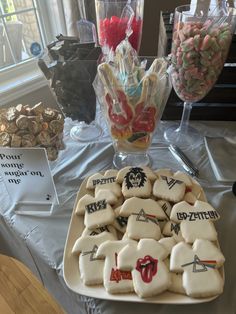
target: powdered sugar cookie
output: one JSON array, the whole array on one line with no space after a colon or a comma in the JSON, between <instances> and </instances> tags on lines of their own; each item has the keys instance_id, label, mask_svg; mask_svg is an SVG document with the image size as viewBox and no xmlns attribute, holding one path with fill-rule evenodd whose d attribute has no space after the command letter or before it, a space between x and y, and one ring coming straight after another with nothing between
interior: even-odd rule
<instances>
[{"instance_id":1,"label":"powdered sugar cookie","mask_svg":"<svg viewBox=\"0 0 236 314\"><path fill-rule=\"evenodd\" d=\"M185 183L183 181L176 179L173 176L169 177L171 176L160 175L158 177L154 183L153 188L153 194L158 198L173 202L178 202L182 200L184 196L186 187Z\"/></svg>"},{"instance_id":2,"label":"powdered sugar cookie","mask_svg":"<svg viewBox=\"0 0 236 314\"><path fill-rule=\"evenodd\" d=\"M120 252L118 256L118 268L125 270L131 270L133 279L134 289L137 295L142 298L150 297L158 294L166 290L171 284L169 271L163 261L168 255L168 251L164 247L163 245L152 239L142 239L136 244L129 244L124 247Z\"/></svg>"},{"instance_id":3,"label":"powdered sugar cookie","mask_svg":"<svg viewBox=\"0 0 236 314\"><path fill-rule=\"evenodd\" d=\"M160 206L156 201L149 199L144 199L133 197L134 198L127 199L121 207L120 211L120 215L125 217L129 217L128 220L126 232L129 238L133 239L138 240L142 238L150 238L158 240L161 236L161 232L158 221L158 218L163 219L165 218L165 214Z\"/></svg>"},{"instance_id":4,"label":"powdered sugar cookie","mask_svg":"<svg viewBox=\"0 0 236 314\"><path fill-rule=\"evenodd\" d=\"M183 272L183 286L186 292L186 294L192 297L208 297L217 295L222 293L224 284L223 280L217 268L219 268L224 262L224 257L219 249L211 242L207 240L198 239L194 242L193 247L183 242L178 243L173 247L171 255L170 264L170 270L176 272Z\"/></svg>"},{"instance_id":5,"label":"powdered sugar cookie","mask_svg":"<svg viewBox=\"0 0 236 314\"><path fill-rule=\"evenodd\" d=\"M79 266L81 277L81 279L85 285L92 285L101 284L103 281L103 274L104 260L101 260L96 257L96 253L98 248L100 244L107 240L116 240L112 233L103 232L99 234L92 236L88 236L80 237L75 243L72 250L72 254L79 254L80 252L79 259Z\"/></svg>"},{"instance_id":6,"label":"powdered sugar cookie","mask_svg":"<svg viewBox=\"0 0 236 314\"><path fill-rule=\"evenodd\" d=\"M134 197L132 196L143 197L149 197L151 194L152 188L151 181L153 181L156 179L156 175L154 173L150 168L146 167L125 167L119 171L116 178L119 183L122 183L122 192L125 198Z\"/></svg>"},{"instance_id":7,"label":"powdered sugar cookie","mask_svg":"<svg viewBox=\"0 0 236 314\"><path fill-rule=\"evenodd\" d=\"M78 203L76 209L76 213L79 214L85 213L84 219L84 223L87 228L92 229L100 227L107 225L112 224L115 218L115 214L113 209L112 208L108 203L106 199L95 198L92 196L87 194L81 198Z\"/></svg>"},{"instance_id":8,"label":"powdered sugar cookie","mask_svg":"<svg viewBox=\"0 0 236 314\"><path fill-rule=\"evenodd\" d=\"M117 258L120 251L132 240L127 239L120 241L106 241L100 245L96 255L98 257L105 257L105 261L103 275L103 283L105 288L108 292L113 294L120 293L125 293L130 292L134 290L132 276L131 271L125 271L118 268L117 262Z\"/></svg>"}]
</instances>

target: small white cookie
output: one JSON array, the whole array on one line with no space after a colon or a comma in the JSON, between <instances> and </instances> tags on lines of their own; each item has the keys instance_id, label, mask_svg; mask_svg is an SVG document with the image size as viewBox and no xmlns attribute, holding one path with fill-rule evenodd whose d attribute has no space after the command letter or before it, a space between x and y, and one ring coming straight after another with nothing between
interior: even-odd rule
<instances>
[{"instance_id":1,"label":"small white cookie","mask_svg":"<svg viewBox=\"0 0 236 314\"><path fill-rule=\"evenodd\" d=\"M183 286L183 282L182 275L181 273L174 273L172 272L170 273L171 277L171 284L169 288L167 289L171 292L182 294L186 294L185 290Z\"/></svg>"},{"instance_id":2,"label":"small white cookie","mask_svg":"<svg viewBox=\"0 0 236 314\"><path fill-rule=\"evenodd\" d=\"M86 236L94 236L99 234L103 232L104 232L112 233L116 239L117 237L117 232L114 226L112 225L107 225L99 228L91 229L85 228L82 233L81 236L81 237Z\"/></svg>"},{"instance_id":3,"label":"small white cookie","mask_svg":"<svg viewBox=\"0 0 236 314\"><path fill-rule=\"evenodd\" d=\"M164 236L173 237L176 242L180 242L185 240L184 239L181 232L180 223L176 223L176 222L169 220L171 221L167 221L167 222L163 228L162 232Z\"/></svg>"},{"instance_id":4,"label":"small white cookie","mask_svg":"<svg viewBox=\"0 0 236 314\"><path fill-rule=\"evenodd\" d=\"M87 181L86 188L91 190L95 189L95 195L101 190L108 190L113 192L117 197L117 198L121 197L122 193L121 192L121 185L116 182L116 178L118 171L116 170L110 169L112 170L107 170L104 175L97 173L89 177Z\"/></svg>"},{"instance_id":5,"label":"small white cookie","mask_svg":"<svg viewBox=\"0 0 236 314\"><path fill-rule=\"evenodd\" d=\"M106 199L93 197L93 196L87 194L81 198L78 203L76 209L76 214L86 213L85 214L84 219L84 223L87 228L92 229L93 229L107 225L112 224L115 218L115 214L113 209L112 208L108 203Z\"/></svg>"},{"instance_id":6,"label":"small white cookie","mask_svg":"<svg viewBox=\"0 0 236 314\"><path fill-rule=\"evenodd\" d=\"M163 220L166 216L159 204L155 201L151 199L143 199L135 197L126 200L122 206L121 205L120 214L121 216L128 217L128 222L126 232L129 238L133 239L138 240L142 238L150 238L158 240L161 236L161 230L158 221L159 218Z\"/></svg>"},{"instance_id":7,"label":"small white cookie","mask_svg":"<svg viewBox=\"0 0 236 314\"><path fill-rule=\"evenodd\" d=\"M193 297L207 297L214 296L220 294L223 290L224 282L217 268L221 266L224 262L224 257L219 249L211 242L207 240L198 239L194 242L193 247L183 242L178 243L173 247L170 260L170 270L174 272L183 272L183 286L185 290L187 295Z\"/></svg>"},{"instance_id":8,"label":"small white cookie","mask_svg":"<svg viewBox=\"0 0 236 314\"><path fill-rule=\"evenodd\" d=\"M136 244L130 243L123 248L120 252L118 256L118 265L120 269L131 270L133 279L134 289L137 295L142 298L150 297L159 294L168 289L171 283L170 278L170 273L163 260L168 256L168 252L163 245L152 239L142 239Z\"/></svg>"},{"instance_id":9,"label":"small white cookie","mask_svg":"<svg viewBox=\"0 0 236 314\"><path fill-rule=\"evenodd\" d=\"M126 293L134 291L131 271L124 271L119 269L117 263L117 258L120 251L132 240L127 239L120 241L107 241L101 244L98 249L96 256L100 258L104 258L105 256L105 261L103 275L103 282L104 286L108 293L114 294L119 293Z\"/></svg>"},{"instance_id":10,"label":"small white cookie","mask_svg":"<svg viewBox=\"0 0 236 314\"><path fill-rule=\"evenodd\" d=\"M96 257L96 253L98 248L100 244L107 240L117 240L112 233L103 232L93 236L87 236L81 237L77 239L73 247L72 252L74 254L79 254L80 252L79 259L79 266L81 277L82 282L86 285L95 285L103 283L103 274L104 260L101 260Z\"/></svg>"},{"instance_id":11,"label":"small white cookie","mask_svg":"<svg viewBox=\"0 0 236 314\"><path fill-rule=\"evenodd\" d=\"M153 188L153 195L154 195L158 198L173 202L178 202L182 200L184 196L185 192L186 186L184 182L178 179L175 179L173 176L169 177L171 176L160 175L156 180L154 183Z\"/></svg>"},{"instance_id":12,"label":"small white cookie","mask_svg":"<svg viewBox=\"0 0 236 314\"><path fill-rule=\"evenodd\" d=\"M133 197L134 196L147 198L151 196L152 186L151 181L153 181L156 179L156 175L154 173L150 168L146 167L125 167L119 171L116 178L117 182L122 183L122 192L125 198Z\"/></svg>"}]
</instances>

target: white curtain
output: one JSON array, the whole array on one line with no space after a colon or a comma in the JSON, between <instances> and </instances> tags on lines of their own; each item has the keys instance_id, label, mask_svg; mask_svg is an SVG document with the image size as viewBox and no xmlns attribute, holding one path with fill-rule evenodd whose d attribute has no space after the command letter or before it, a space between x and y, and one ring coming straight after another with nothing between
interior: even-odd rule
<instances>
[{"instance_id":1,"label":"white curtain","mask_svg":"<svg viewBox=\"0 0 236 314\"><path fill-rule=\"evenodd\" d=\"M63 7L66 26L67 34L69 36L74 36L78 35L77 30L76 23L80 18L86 19L92 22L96 25L95 8L95 0L62 0Z\"/></svg>"}]
</instances>

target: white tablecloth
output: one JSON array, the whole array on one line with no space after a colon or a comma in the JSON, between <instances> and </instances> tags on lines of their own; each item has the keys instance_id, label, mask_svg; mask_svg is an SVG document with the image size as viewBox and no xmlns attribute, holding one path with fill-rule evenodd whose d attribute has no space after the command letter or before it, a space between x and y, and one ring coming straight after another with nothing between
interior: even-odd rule
<instances>
[{"instance_id":1,"label":"white tablecloth","mask_svg":"<svg viewBox=\"0 0 236 314\"><path fill-rule=\"evenodd\" d=\"M219 211L221 218L216 224L220 244L226 258L225 267L225 282L224 293L212 302L195 305L164 305L139 303L113 302L105 300L95 299L77 295L68 289L63 279L62 266L63 252L72 210L77 192L83 179L93 173L107 169L112 168L113 147L110 138L106 132L99 141L84 144L73 141L69 135L71 121L67 119L64 138L65 150L61 151L57 161L50 163L59 199L60 205L54 206L51 215L42 217L17 215L14 211L3 183L0 182L1 193L0 198L0 216L1 220L0 235L0 251L18 258L31 268L42 282L57 299L68 313L88 313L121 314L141 313L190 314L200 313L213 314L236 314L236 247L235 243L236 235L236 199L231 190L232 183L223 183L217 182L211 168L203 141L196 149L185 151L200 170L199 182L203 186L209 202ZM202 136L229 136L236 133L236 122L207 122L191 122L200 132ZM171 168L175 170L183 170L181 166L174 158L166 147L158 147L154 145L150 150L150 154L153 163L152 168ZM154 142L159 143L163 141L163 130L169 127L172 122L162 122L158 131L154 137Z\"/></svg>"}]
</instances>

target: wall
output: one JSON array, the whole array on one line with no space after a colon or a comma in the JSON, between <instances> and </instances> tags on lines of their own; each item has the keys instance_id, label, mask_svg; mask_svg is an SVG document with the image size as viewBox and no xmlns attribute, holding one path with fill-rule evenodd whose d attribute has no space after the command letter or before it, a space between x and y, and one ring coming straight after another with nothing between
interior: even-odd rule
<instances>
[{"instance_id":1,"label":"wall","mask_svg":"<svg viewBox=\"0 0 236 314\"><path fill-rule=\"evenodd\" d=\"M158 36L160 16L160 11L167 11L174 12L174 10L177 6L187 4L191 2L188 0L145 0L144 17L143 33L140 51L140 55L149 56L147 55L153 56L157 55L158 43Z\"/></svg>"}]
</instances>

